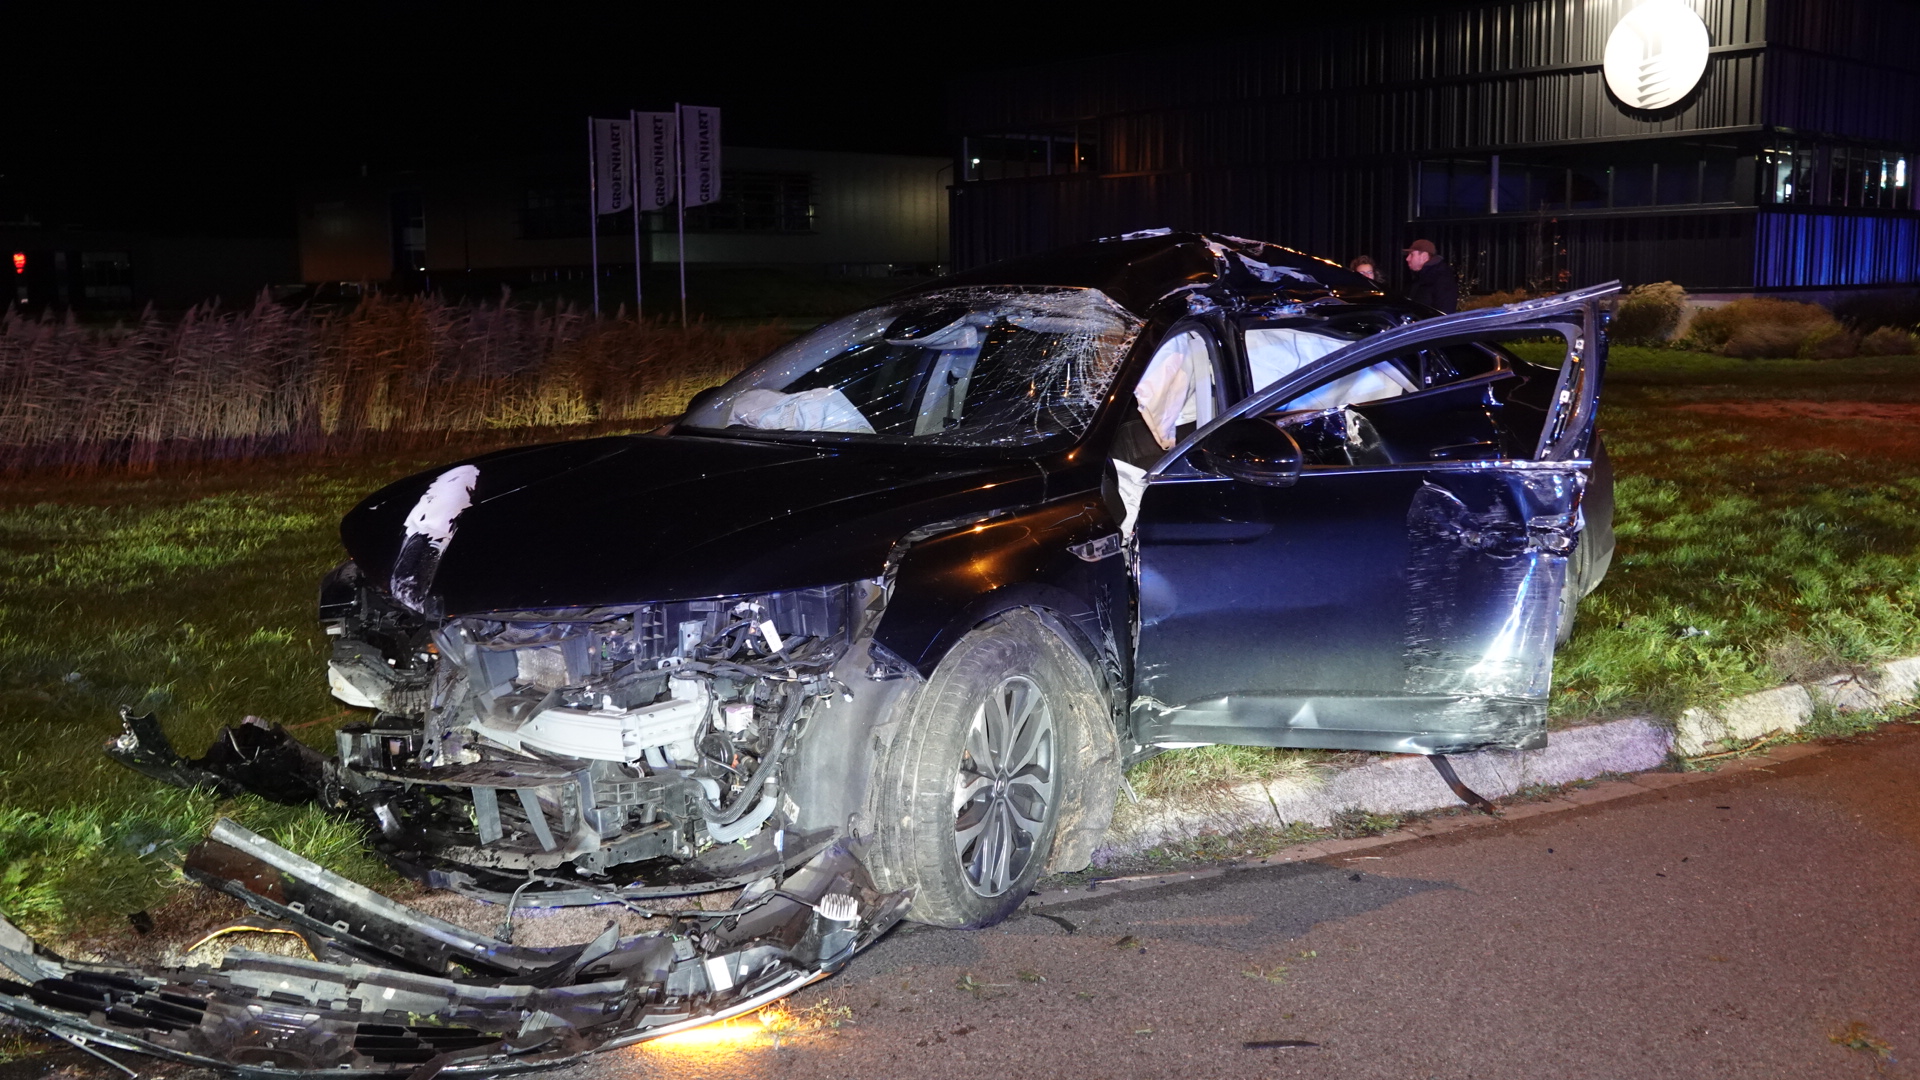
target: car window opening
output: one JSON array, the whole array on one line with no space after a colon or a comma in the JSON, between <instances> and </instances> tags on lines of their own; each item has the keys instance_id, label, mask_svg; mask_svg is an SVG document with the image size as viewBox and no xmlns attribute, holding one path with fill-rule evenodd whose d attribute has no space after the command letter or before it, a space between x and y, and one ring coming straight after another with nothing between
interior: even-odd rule
<instances>
[{"instance_id":1,"label":"car window opening","mask_svg":"<svg viewBox=\"0 0 1920 1080\"><path fill-rule=\"evenodd\" d=\"M1093 288L957 288L883 306L829 324L778 351L736 379L683 421L686 427L875 437L886 441L974 447L1021 447L1072 440L1084 434L1142 322Z\"/></svg>"},{"instance_id":2,"label":"car window opening","mask_svg":"<svg viewBox=\"0 0 1920 1080\"><path fill-rule=\"evenodd\" d=\"M1378 430L1380 408L1399 409L1393 403L1407 398L1425 402L1432 394L1503 370L1502 354L1494 348L1466 342L1412 350L1333 377L1264 414L1292 435L1301 448L1304 465L1327 467L1386 464L1403 459L1408 450ZM1345 339L1292 327L1265 327L1246 330L1245 339L1251 381L1256 393L1348 344ZM1505 448L1490 429L1446 446L1421 446L1416 456L1423 459L1501 456ZM1480 410L1477 403L1460 402L1450 407ZM1409 401L1407 408L1429 409Z\"/></svg>"}]
</instances>

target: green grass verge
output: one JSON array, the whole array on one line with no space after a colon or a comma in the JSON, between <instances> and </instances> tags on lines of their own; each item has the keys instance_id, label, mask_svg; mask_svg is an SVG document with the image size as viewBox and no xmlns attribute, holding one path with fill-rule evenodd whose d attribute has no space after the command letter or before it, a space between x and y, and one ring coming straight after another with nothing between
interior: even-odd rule
<instances>
[{"instance_id":1,"label":"green grass verge","mask_svg":"<svg viewBox=\"0 0 1920 1080\"><path fill-rule=\"evenodd\" d=\"M1920 401L1920 360L1751 361L1657 349L1615 349L1600 420L1617 473L1616 557L1605 585L1582 604L1574 638L1557 656L1552 713L1565 721L1649 712L1664 717L1733 695L1920 651L1920 410L1904 416L1898 409Z\"/></svg>"},{"instance_id":2,"label":"green grass verge","mask_svg":"<svg viewBox=\"0 0 1920 1080\"><path fill-rule=\"evenodd\" d=\"M358 462L311 470L256 468L164 478L15 482L0 489L0 554L8 568L0 583L0 729L7 736L0 764L0 912L38 933L153 907L175 883L177 861L223 813L336 870L374 884L394 879L366 850L360 832L311 808L287 808L249 797L231 801L162 787L105 759L100 749L118 730L118 706L157 710L184 753L198 754L219 728L250 714L291 725L310 743L324 747L344 713L316 676L327 648L312 616L316 581L339 557L335 528L340 515L371 487L416 468L417 462Z\"/></svg>"},{"instance_id":3,"label":"green grass verge","mask_svg":"<svg viewBox=\"0 0 1920 1080\"><path fill-rule=\"evenodd\" d=\"M307 742L324 748L347 712L329 698L321 675L327 648L312 615L316 581L339 557L336 521L363 493L430 460L357 461L180 472L159 477L0 482L0 732L0 911L41 933L154 906L177 881L172 865L222 812L364 882L390 881L351 830L308 810L170 791L112 764L100 754L121 703L157 710L184 751L198 753L217 729L250 714L289 725ZM1558 655L1552 713L1560 721L1653 712L1662 715L1789 679L1920 651L1920 409L1902 425L1897 409L1920 402L1920 360L1747 361L1664 350L1615 349L1601 420L1619 472L1619 552L1606 584L1583 604L1574 640ZM1141 795L1162 796L1301 773L1317 755L1219 747L1170 753L1135 768L1129 778ZM1843 402L1865 402L1895 412L1864 424Z\"/></svg>"},{"instance_id":4,"label":"green grass verge","mask_svg":"<svg viewBox=\"0 0 1920 1080\"><path fill-rule=\"evenodd\" d=\"M1256 747L1214 745L1164 753L1139 764L1128 771L1127 781L1141 798L1165 798L1247 782L1302 779L1310 775L1313 764L1333 755L1305 750L1278 750Z\"/></svg>"}]
</instances>

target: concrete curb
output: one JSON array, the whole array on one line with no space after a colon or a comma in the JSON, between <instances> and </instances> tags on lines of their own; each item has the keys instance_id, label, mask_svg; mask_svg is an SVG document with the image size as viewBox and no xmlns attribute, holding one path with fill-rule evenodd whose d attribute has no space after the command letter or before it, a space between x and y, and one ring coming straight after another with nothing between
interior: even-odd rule
<instances>
[{"instance_id":1,"label":"concrete curb","mask_svg":"<svg viewBox=\"0 0 1920 1080\"><path fill-rule=\"evenodd\" d=\"M1567 791L1549 798L1505 807L1498 821L1475 813L1428 819L1375 836L1322 840L1296 845L1263 856L1231 859L1209 865L1174 871L1094 879L1086 883L1036 892L1024 902L1028 910L1045 916L1049 909L1119 893L1213 878L1274 865L1317 860L1331 860L1350 864L1384 857L1372 852L1416 841L1433 839L1498 823L1509 824L1751 771L1765 772L1778 765L1821 753L1825 748L1815 743L1778 745L1756 754L1728 760L1715 770L1684 773L1643 773Z\"/></svg>"},{"instance_id":2,"label":"concrete curb","mask_svg":"<svg viewBox=\"0 0 1920 1080\"><path fill-rule=\"evenodd\" d=\"M1835 676L1812 684L1791 684L1739 697L1710 709L1689 709L1670 727L1643 716L1551 733L1548 747L1535 751L1485 751L1451 758L1460 779L1482 795L1498 799L1534 785L1556 785L1612 774L1641 772L1659 767L1672 752L1691 758L1801 728L1822 705L1843 712L1880 710L1913 703L1920 684L1920 656L1884 663L1876 673ZM1411 755L1386 758L1353 768L1321 770L1316 777L1244 784L1195 798L1122 801L1111 830L1094 852L1094 865L1169 843L1261 825L1281 827L1298 822L1325 828L1341 812L1408 813L1457 806L1460 802L1427 761Z\"/></svg>"},{"instance_id":3,"label":"concrete curb","mask_svg":"<svg viewBox=\"0 0 1920 1080\"><path fill-rule=\"evenodd\" d=\"M1716 750L1726 741L1747 742L1778 732L1790 732L1802 727L1822 704L1842 712L1883 709L1913 703L1920 672L1920 657L1908 657L1883 664L1877 673L1837 675L1811 684L1791 684L1736 698L1714 709L1688 709L1675 726L1675 750L1684 756L1696 756Z\"/></svg>"}]
</instances>

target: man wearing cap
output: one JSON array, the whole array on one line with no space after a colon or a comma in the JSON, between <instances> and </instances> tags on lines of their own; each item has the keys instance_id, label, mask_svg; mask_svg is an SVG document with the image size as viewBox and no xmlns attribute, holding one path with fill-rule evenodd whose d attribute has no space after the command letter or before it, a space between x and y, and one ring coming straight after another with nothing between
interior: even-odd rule
<instances>
[{"instance_id":1,"label":"man wearing cap","mask_svg":"<svg viewBox=\"0 0 1920 1080\"><path fill-rule=\"evenodd\" d=\"M1445 313L1456 312L1458 304L1458 282L1453 268L1444 260L1439 257L1435 245L1427 239L1418 239L1405 250L1406 263L1413 274L1407 293L1409 298Z\"/></svg>"}]
</instances>

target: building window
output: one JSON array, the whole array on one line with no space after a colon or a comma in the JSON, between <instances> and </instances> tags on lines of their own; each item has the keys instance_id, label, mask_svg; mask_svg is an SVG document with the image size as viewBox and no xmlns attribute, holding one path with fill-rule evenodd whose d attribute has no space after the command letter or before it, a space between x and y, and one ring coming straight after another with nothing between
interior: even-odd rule
<instances>
[{"instance_id":1,"label":"building window","mask_svg":"<svg viewBox=\"0 0 1920 1080\"><path fill-rule=\"evenodd\" d=\"M1702 163L1701 176L1701 202L1709 204L1734 202L1734 180L1737 164L1731 156L1709 158Z\"/></svg>"},{"instance_id":2,"label":"building window","mask_svg":"<svg viewBox=\"0 0 1920 1080\"><path fill-rule=\"evenodd\" d=\"M1813 204L1814 198L1815 153L1812 145L1798 144L1791 140L1780 140L1762 152L1762 201L1779 204Z\"/></svg>"},{"instance_id":3,"label":"building window","mask_svg":"<svg viewBox=\"0 0 1920 1080\"><path fill-rule=\"evenodd\" d=\"M1577 210L1605 209L1610 205L1611 176L1610 169L1604 165L1582 164L1573 166L1569 170L1569 208Z\"/></svg>"},{"instance_id":4,"label":"building window","mask_svg":"<svg viewBox=\"0 0 1920 1080\"><path fill-rule=\"evenodd\" d=\"M588 189L584 182L528 184L519 211L520 236L524 239L587 238L589 212ZM629 236L633 230L631 210L602 216L597 219L599 236Z\"/></svg>"},{"instance_id":5,"label":"building window","mask_svg":"<svg viewBox=\"0 0 1920 1080\"><path fill-rule=\"evenodd\" d=\"M587 235L588 195L583 185L563 186L528 186L519 214L522 239L537 239L582 236Z\"/></svg>"},{"instance_id":6,"label":"building window","mask_svg":"<svg viewBox=\"0 0 1920 1080\"><path fill-rule=\"evenodd\" d=\"M1674 162L1656 163L1654 185L1656 202L1660 205L1694 204L1701 202L1701 172L1704 163L1699 161L1678 161Z\"/></svg>"},{"instance_id":7,"label":"building window","mask_svg":"<svg viewBox=\"0 0 1920 1080\"><path fill-rule=\"evenodd\" d=\"M1493 212L1511 214L1723 204L1732 202L1736 162L1731 148L1697 148L1669 158L1555 163L1500 158L1419 162L1416 180L1416 216L1427 218L1478 216L1488 214L1490 197L1498 200Z\"/></svg>"},{"instance_id":8,"label":"building window","mask_svg":"<svg viewBox=\"0 0 1920 1080\"><path fill-rule=\"evenodd\" d=\"M800 233L812 231L814 214L814 177L809 173L722 170L721 201L703 206L688 208L685 225L689 231L716 232Z\"/></svg>"},{"instance_id":9,"label":"building window","mask_svg":"<svg viewBox=\"0 0 1920 1080\"><path fill-rule=\"evenodd\" d=\"M1654 162L1618 164L1612 167L1612 192L1611 205L1615 207L1640 207L1654 205Z\"/></svg>"},{"instance_id":10,"label":"building window","mask_svg":"<svg viewBox=\"0 0 1920 1080\"><path fill-rule=\"evenodd\" d=\"M396 191L391 194L392 229L392 260L395 274L404 274L425 271L426 233L422 195L416 191Z\"/></svg>"},{"instance_id":11,"label":"building window","mask_svg":"<svg viewBox=\"0 0 1920 1080\"><path fill-rule=\"evenodd\" d=\"M1900 151L1854 146L1816 146L1805 141L1777 138L1761 153L1760 201L1780 205L1820 205L1860 209L1905 210L1920 208L1913 199L1910 175L1912 156Z\"/></svg>"},{"instance_id":12,"label":"building window","mask_svg":"<svg viewBox=\"0 0 1920 1080\"><path fill-rule=\"evenodd\" d=\"M1447 217L1480 215L1488 213L1491 185L1491 162L1486 160L1420 161L1418 168L1416 217Z\"/></svg>"},{"instance_id":13,"label":"building window","mask_svg":"<svg viewBox=\"0 0 1920 1080\"><path fill-rule=\"evenodd\" d=\"M1830 187L1826 201L1829 205L1876 209L1910 209L1912 204L1906 177L1908 163L1905 155L1881 150L1853 147L1835 147L1830 150Z\"/></svg>"},{"instance_id":14,"label":"building window","mask_svg":"<svg viewBox=\"0 0 1920 1080\"><path fill-rule=\"evenodd\" d=\"M124 252L82 252L80 257L82 294L87 301L109 304L131 304L133 299L131 264L128 254Z\"/></svg>"},{"instance_id":15,"label":"building window","mask_svg":"<svg viewBox=\"0 0 1920 1080\"><path fill-rule=\"evenodd\" d=\"M1558 211L1566 209L1568 198L1568 170L1563 167L1540 165L1502 160L1499 173L1499 212L1504 213L1539 211Z\"/></svg>"},{"instance_id":16,"label":"building window","mask_svg":"<svg viewBox=\"0 0 1920 1080\"><path fill-rule=\"evenodd\" d=\"M962 140L963 179L967 181L1013 179L1100 171L1097 131L1091 124L1070 126L1048 131L968 136Z\"/></svg>"}]
</instances>

